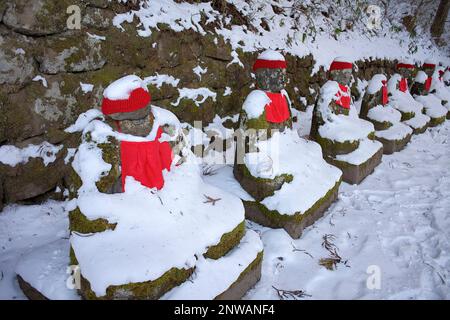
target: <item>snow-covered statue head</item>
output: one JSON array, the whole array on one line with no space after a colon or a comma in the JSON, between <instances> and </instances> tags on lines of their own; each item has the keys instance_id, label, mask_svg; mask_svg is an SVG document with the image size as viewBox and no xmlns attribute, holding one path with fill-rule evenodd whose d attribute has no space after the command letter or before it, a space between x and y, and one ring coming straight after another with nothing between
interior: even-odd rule
<instances>
[{"instance_id":1,"label":"snow-covered statue head","mask_svg":"<svg viewBox=\"0 0 450 320\"><path fill-rule=\"evenodd\" d=\"M360 117L367 120L367 115L370 109L374 108L378 106L386 106L388 103L388 96L387 79L385 75L381 74L375 74L369 82L361 106Z\"/></svg>"},{"instance_id":2,"label":"snow-covered statue head","mask_svg":"<svg viewBox=\"0 0 450 320\"><path fill-rule=\"evenodd\" d=\"M425 60L423 65L422 66L422 70L426 73L428 77L432 77L433 73L434 73L436 66L435 62L429 59L428 59L426 60Z\"/></svg>"},{"instance_id":3,"label":"snow-covered statue head","mask_svg":"<svg viewBox=\"0 0 450 320\"><path fill-rule=\"evenodd\" d=\"M397 63L396 68L397 72L401 75L402 78L399 84L399 90L403 92L407 91L409 87L408 82L412 83L415 66L412 62L406 59L402 59Z\"/></svg>"},{"instance_id":4,"label":"snow-covered statue head","mask_svg":"<svg viewBox=\"0 0 450 320\"><path fill-rule=\"evenodd\" d=\"M112 120L113 119L116 130L126 134L145 137L150 133L154 119L151 110L151 97L147 88L139 77L134 75L128 75L111 83L105 90L102 102L102 113Z\"/></svg>"},{"instance_id":5,"label":"snow-covered statue head","mask_svg":"<svg viewBox=\"0 0 450 320\"><path fill-rule=\"evenodd\" d=\"M352 72L353 64L350 59L341 57L336 57L338 58L335 58L330 67L329 74L330 72L330 80L336 81L337 82L342 85L348 86L351 84L352 76Z\"/></svg>"},{"instance_id":6,"label":"snow-covered statue head","mask_svg":"<svg viewBox=\"0 0 450 320\"><path fill-rule=\"evenodd\" d=\"M286 63L285 59L282 54L276 51L272 50L266 50L259 55L253 66L253 71L255 72L256 80L256 84L258 89L271 92L281 92L284 88L286 81Z\"/></svg>"}]
</instances>

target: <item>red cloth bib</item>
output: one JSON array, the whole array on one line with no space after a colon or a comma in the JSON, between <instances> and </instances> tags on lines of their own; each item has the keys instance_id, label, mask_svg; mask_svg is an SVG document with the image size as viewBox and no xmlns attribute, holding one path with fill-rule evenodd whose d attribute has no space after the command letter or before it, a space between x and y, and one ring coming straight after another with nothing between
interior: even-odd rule
<instances>
[{"instance_id":1,"label":"red cloth bib","mask_svg":"<svg viewBox=\"0 0 450 320\"><path fill-rule=\"evenodd\" d=\"M266 118L267 121L273 123L281 123L289 119L290 115L289 108L286 99L284 95L280 93L276 93L266 92L266 94L272 102L265 106Z\"/></svg>"},{"instance_id":2,"label":"red cloth bib","mask_svg":"<svg viewBox=\"0 0 450 320\"><path fill-rule=\"evenodd\" d=\"M157 140L161 137L162 131L160 127L158 129L156 140L141 142L121 141L120 145L122 177L122 188L125 192L125 180L127 176L131 176L145 186L151 188L161 189L164 184L163 173L161 172L165 169L170 170L170 166L173 158L172 150L168 141L160 142Z\"/></svg>"},{"instance_id":3,"label":"red cloth bib","mask_svg":"<svg viewBox=\"0 0 450 320\"><path fill-rule=\"evenodd\" d=\"M428 77L425 83L425 90L428 92L430 89L432 81L432 77Z\"/></svg>"},{"instance_id":4,"label":"red cloth bib","mask_svg":"<svg viewBox=\"0 0 450 320\"><path fill-rule=\"evenodd\" d=\"M399 84L399 90L403 92L406 92L408 89L407 79L406 78L402 78Z\"/></svg>"},{"instance_id":5,"label":"red cloth bib","mask_svg":"<svg viewBox=\"0 0 450 320\"><path fill-rule=\"evenodd\" d=\"M387 85L385 80L383 80L382 83L383 84L382 89L382 104L385 105L388 103L388 90Z\"/></svg>"},{"instance_id":6,"label":"red cloth bib","mask_svg":"<svg viewBox=\"0 0 450 320\"><path fill-rule=\"evenodd\" d=\"M337 94L335 95L339 98L336 101L336 103L346 109L350 109L351 98L350 96L348 87L344 85L339 84L339 90Z\"/></svg>"}]
</instances>

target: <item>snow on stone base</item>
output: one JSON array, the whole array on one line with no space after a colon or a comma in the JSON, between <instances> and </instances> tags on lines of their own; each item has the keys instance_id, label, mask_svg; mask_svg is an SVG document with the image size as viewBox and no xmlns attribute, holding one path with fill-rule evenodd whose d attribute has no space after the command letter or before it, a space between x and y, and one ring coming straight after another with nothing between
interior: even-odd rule
<instances>
[{"instance_id":1,"label":"snow on stone base","mask_svg":"<svg viewBox=\"0 0 450 320\"><path fill-rule=\"evenodd\" d=\"M401 140L405 138L413 133L413 130L408 126L404 124L400 123L395 123L394 125L389 128L385 130L376 131L375 134L376 137L388 140Z\"/></svg>"},{"instance_id":2,"label":"snow on stone base","mask_svg":"<svg viewBox=\"0 0 450 320\"><path fill-rule=\"evenodd\" d=\"M390 106L385 106L379 105L369 110L368 115L367 115L369 119L382 123L382 122L397 123L401 120L401 113L397 110Z\"/></svg>"},{"instance_id":3,"label":"snow on stone base","mask_svg":"<svg viewBox=\"0 0 450 320\"><path fill-rule=\"evenodd\" d=\"M364 163L374 156L383 146L380 142L371 140L367 138L360 141L359 147L354 151L348 154L340 155L336 155L336 160L346 162L355 165L359 165Z\"/></svg>"},{"instance_id":4,"label":"snow on stone base","mask_svg":"<svg viewBox=\"0 0 450 320\"><path fill-rule=\"evenodd\" d=\"M419 130L427 126L429 123L431 119L430 117L422 113L417 113L414 117L410 119L403 122L404 123L408 125L415 130L419 129Z\"/></svg>"},{"instance_id":5,"label":"snow on stone base","mask_svg":"<svg viewBox=\"0 0 450 320\"><path fill-rule=\"evenodd\" d=\"M69 274L66 272L69 265L69 241L66 239L61 239L33 250L29 253L24 255L19 261L16 267L16 273L34 289L48 299L53 300L69 300L80 299L75 289L69 289L66 284Z\"/></svg>"},{"instance_id":6,"label":"snow on stone base","mask_svg":"<svg viewBox=\"0 0 450 320\"><path fill-rule=\"evenodd\" d=\"M331 120L326 122L324 125L320 126L319 131L320 136L327 139L338 142L351 142L363 139L367 137L371 133L375 131L373 124L371 122L355 117L343 115L337 115L331 114Z\"/></svg>"},{"instance_id":7,"label":"snow on stone base","mask_svg":"<svg viewBox=\"0 0 450 320\"><path fill-rule=\"evenodd\" d=\"M422 96L417 96L416 99L418 102L423 104L426 110L426 115L430 116L432 118L440 118L446 116L446 115L448 111L443 105L442 107L441 99L432 94L428 94L430 95Z\"/></svg>"},{"instance_id":8,"label":"snow on stone base","mask_svg":"<svg viewBox=\"0 0 450 320\"><path fill-rule=\"evenodd\" d=\"M125 193L107 194L91 192L79 196L77 203L82 213L90 220L101 218L117 224L115 229L86 236L73 233L71 237L71 243L80 266L83 277L88 280L94 293L99 297L104 296L108 286L149 281L157 279L172 268L186 269L194 267L197 262L196 257L202 256L210 246L218 245L223 234L230 232L244 220L244 208L240 199L213 186L204 183L192 164L182 164L164 175L165 185L163 189L157 191L146 188L129 176L126 181L127 189ZM206 196L219 200L213 204L207 202Z\"/></svg>"},{"instance_id":9,"label":"snow on stone base","mask_svg":"<svg viewBox=\"0 0 450 320\"><path fill-rule=\"evenodd\" d=\"M265 198L261 202L268 210L275 210L279 213L285 215L293 215L297 213L303 213L312 207L315 203L326 195L329 190L333 188L340 179L342 174L340 170L330 165L323 159L320 145L315 142L300 138L296 130L292 130L286 129L283 133L277 132L267 141L257 141L258 153L248 153L245 159L246 165L250 172L255 177L266 178L272 179L282 174L289 174L293 176L293 181L289 183L284 183L280 189L275 191L273 195Z\"/></svg>"},{"instance_id":10,"label":"snow on stone base","mask_svg":"<svg viewBox=\"0 0 450 320\"><path fill-rule=\"evenodd\" d=\"M392 96L389 98L390 102L390 106L391 105L396 109L403 113L413 113L417 114L422 112L423 105L419 102L415 100L409 92L404 92L397 90L391 92Z\"/></svg>"},{"instance_id":11,"label":"snow on stone base","mask_svg":"<svg viewBox=\"0 0 450 320\"><path fill-rule=\"evenodd\" d=\"M252 263L263 250L263 245L258 234L252 230L248 230L238 246L231 251L225 256L217 260L200 258L196 265L196 269L192 278L165 294L161 299L190 300L210 300L215 298L227 290L232 284L236 282L245 269Z\"/></svg>"}]
</instances>

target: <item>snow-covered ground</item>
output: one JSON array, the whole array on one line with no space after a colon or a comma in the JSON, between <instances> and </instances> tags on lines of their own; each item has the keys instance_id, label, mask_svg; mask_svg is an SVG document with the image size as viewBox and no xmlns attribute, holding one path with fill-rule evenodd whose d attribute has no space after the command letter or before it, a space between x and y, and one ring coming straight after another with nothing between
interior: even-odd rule
<instances>
[{"instance_id":1,"label":"snow-covered ground","mask_svg":"<svg viewBox=\"0 0 450 320\"><path fill-rule=\"evenodd\" d=\"M427 130L424 134L413 137L410 143L403 151L384 157L382 163L361 185L353 186L343 183L340 190L339 199L330 209L327 215L305 231L300 239L294 241L283 229L275 230L261 227L249 222L247 226L261 234L265 249L261 281L246 295L245 299L278 299L277 290L287 290L279 293L291 298L290 291L302 290L305 294L301 299L450 299L450 121L441 126ZM68 236L68 223L63 202L50 201L42 205L27 206L9 205L0 214L0 299L25 299L15 279L14 269L19 258L27 252L43 245ZM231 167L223 167L217 173L205 177L208 182L216 184L243 197L243 192L233 179ZM333 267L333 260L322 260L323 265L327 263L335 270L330 270L319 264L320 260L334 257L336 263ZM329 250L336 252L333 256L323 245L325 236Z\"/></svg>"}]
</instances>

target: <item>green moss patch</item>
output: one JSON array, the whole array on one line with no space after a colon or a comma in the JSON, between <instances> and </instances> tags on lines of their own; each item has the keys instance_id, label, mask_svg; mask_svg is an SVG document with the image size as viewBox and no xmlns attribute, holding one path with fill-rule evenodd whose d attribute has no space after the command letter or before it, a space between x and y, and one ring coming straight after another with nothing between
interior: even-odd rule
<instances>
[{"instance_id":1,"label":"green moss patch","mask_svg":"<svg viewBox=\"0 0 450 320\"><path fill-rule=\"evenodd\" d=\"M105 219L100 218L95 220L89 220L81 211L78 207L69 213L69 226L70 230L84 234L103 232L107 230L114 230L117 224L116 223L112 224Z\"/></svg>"},{"instance_id":2,"label":"green moss patch","mask_svg":"<svg viewBox=\"0 0 450 320\"><path fill-rule=\"evenodd\" d=\"M93 300L118 300L122 299L133 300L153 300L158 299L170 290L186 281L190 277L194 270L194 268L184 269L171 268L160 277L152 281L141 282L110 286L107 288L105 296L97 297L95 293L92 290L89 281L83 277L81 277L81 294L84 299Z\"/></svg>"},{"instance_id":3,"label":"green moss patch","mask_svg":"<svg viewBox=\"0 0 450 320\"><path fill-rule=\"evenodd\" d=\"M319 135L316 136L316 141L321 145L324 155L334 156L342 154L347 154L352 152L356 150L359 146L359 140L351 141L339 142L324 138Z\"/></svg>"},{"instance_id":4,"label":"green moss patch","mask_svg":"<svg viewBox=\"0 0 450 320\"><path fill-rule=\"evenodd\" d=\"M437 118L431 118L430 124L429 125L430 127L434 127L439 125L443 123L444 121L445 123L446 118L445 114L444 116Z\"/></svg>"},{"instance_id":5,"label":"green moss patch","mask_svg":"<svg viewBox=\"0 0 450 320\"><path fill-rule=\"evenodd\" d=\"M285 182L289 183L293 181L293 176L290 174L282 174L272 179L261 178L253 176L248 169L244 164L238 164L234 166L234 174L236 178L240 183L245 190L254 198L258 201L262 201L266 197L274 195L275 191L280 189Z\"/></svg>"},{"instance_id":6,"label":"green moss patch","mask_svg":"<svg viewBox=\"0 0 450 320\"><path fill-rule=\"evenodd\" d=\"M245 220L244 220L230 232L223 235L222 236L219 243L217 245L209 247L207 251L204 255L205 258L216 259L220 258L226 254L237 245L238 245L245 233Z\"/></svg>"},{"instance_id":7,"label":"green moss patch","mask_svg":"<svg viewBox=\"0 0 450 320\"><path fill-rule=\"evenodd\" d=\"M120 176L120 169L119 171L120 163L120 153L119 144L117 140L109 136L108 143L97 144L102 151L102 157L105 162L111 165L111 168L107 175L100 178L101 179L95 183L99 191L103 193L108 193L113 187L116 183Z\"/></svg>"},{"instance_id":8,"label":"green moss patch","mask_svg":"<svg viewBox=\"0 0 450 320\"><path fill-rule=\"evenodd\" d=\"M263 215L263 219L258 219L254 222L260 223L268 227L275 228L286 228L288 224L291 225L300 225L304 219L313 214L322 207L323 204L335 193L336 193L340 186L341 180L338 180L335 184L331 189L310 208L304 212L297 212L291 215L281 214L275 210L270 210L262 204L258 202L250 201L243 201L246 208L246 215L250 211L254 211L254 210ZM252 217L248 218L252 220ZM251 213L250 216L253 216Z\"/></svg>"}]
</instances>

